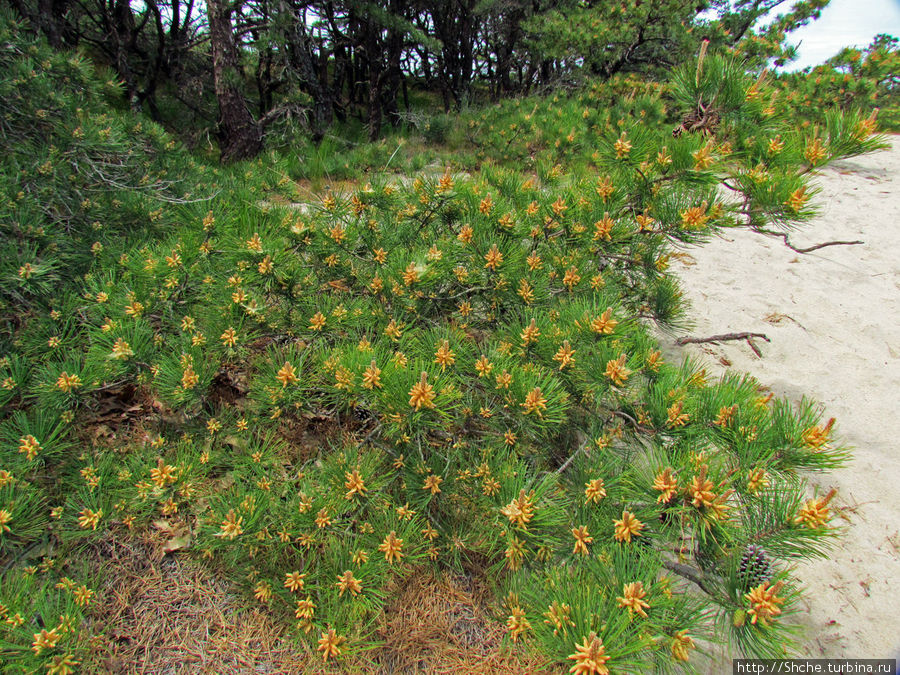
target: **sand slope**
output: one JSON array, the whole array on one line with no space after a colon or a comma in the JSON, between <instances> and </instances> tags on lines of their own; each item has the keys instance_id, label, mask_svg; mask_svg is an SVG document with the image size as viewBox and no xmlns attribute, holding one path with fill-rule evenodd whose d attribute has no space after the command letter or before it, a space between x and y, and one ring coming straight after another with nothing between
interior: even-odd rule
<instances>
[{"instance_id":1,"label":"sand slope","mask_svg":"<svg viewBox=\"0 0 900 675\"><path fill-rule=\"evenodd\" d=\"M815 221L791 236L791 243L799 248L831 240L863 240L865 245L828 247L800 256L777 239L745 231L730 232L704 246L687 250L688 256L673 261L673 270L681 277L695 326L688 334L699 337L738 331L764 332L772 342L756 341L763 357L757 357L745 342L678 347L672 337L662 339L668 358L678 360L686 353L702 359L716 375L731 370L750 373L775 393L797 401L804 394L823 404L828 415L837 417L836 433L855 450L851 464L838 471L813 478L822 488L838 487L837 506L847 507L848 530L828 560L806 563L797 572L806 585L807 631L802 647L808 657L888 658L900 655L900 364L900 137L892 136L890 150L835 163L815 178L822 191L815 199L822 211Z\"/></svg>"}]
</instances>

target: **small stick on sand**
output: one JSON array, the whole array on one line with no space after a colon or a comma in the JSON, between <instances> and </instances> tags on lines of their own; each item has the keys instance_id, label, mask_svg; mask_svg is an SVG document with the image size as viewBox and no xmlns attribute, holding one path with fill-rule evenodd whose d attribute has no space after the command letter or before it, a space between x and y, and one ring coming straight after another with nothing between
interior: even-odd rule
<instances>
[{"instance_id":1,"label":"small stick on sand","mask_svg":"<svg viewBox=\"0 0 900 675\"><path fill-rule=\"evenodd\" d=\"M759 338L763 339L767 342L772 342L765 334L749 332L740 332L738 333L731 333L711 336L704 338L692 338L688 337L676 339L676 344L682 345L689 344L716 343L723 341L738 340L745 340L756 355L761 358L762 354L752 341L753 338Z\"/></svg>"},{"instance_id":2,"label":"small stick on sand","mask_svg":"<svg viewBox=\"0 0 900 675\"><path fill-rule=\"evenodd\" d=\"M808 253L825 247L837 245L860 245L865 243L859 240L851 241L830 241L803 248L797 248L791 244L786 233L772 231L762 228L754 228L754 231L771 236L781 237L787 247L796 252L802 254Z\"/></svg>"}]
</instances>

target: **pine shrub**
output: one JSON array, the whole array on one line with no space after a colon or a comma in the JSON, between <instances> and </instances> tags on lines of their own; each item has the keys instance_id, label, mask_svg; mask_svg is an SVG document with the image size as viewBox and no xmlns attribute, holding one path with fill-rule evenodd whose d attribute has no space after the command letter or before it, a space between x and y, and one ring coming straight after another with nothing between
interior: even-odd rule
<instances>
[{"instance_id":1,"label":"pine shrub","mask_svg":"<svg viewBox=\"0 0 900 675\"><path fill-rule=\"evenodd\" d=\"M126 135L129 114L100 110L89 65L21 37L7 22L2 36L4 93L31 86L26 111L0 96L7 138L44 194L17 199L5 165L6 231L22 222L15 207L55 237L36 251L39 266L59 275L41 286L42 275L3 274L3 298L30 297L25 321L6 307L9 350L0 363L0 556L4 566L0 612L5 661L25 670L84 660L87 648L77 620L91 601L80 580L52 584L84 543L165 521L190 550L219 566L267 611L291 625L327 662L371 646L391 584L427 565L484 574L496 591L498 616L513 643L525 642L576 673L673 670L689 662L696 647L730 639L736 653L775 657L789 649L799 589L792 572L797 561L824 553L833 534L831 498L809 489L806 475L840 466L847 452L811 401L796 406L765 393L751 377L734 375L715 382L695 362L666 363L647 326L676 326L685 309L667 263L676 246L700 242L725 228L750 225L793 227L812 215L809 169L878 147L870 119L850 113L801 129L769 103L773 90L731 58L713 54L676 73L668 87L678 111L674 130L655 94L602 110L605 91L588 90L575 106L518 111L524 133L477 135L496 154L528 143L543 119L543 142L579 143L580 163L563 153L528 172L498 162L471 176L422 176L406 187L375 177L355 191L323 194L302 209L283 204L291 188L255 161L230 172L197 168L174 152L194 197L160 195L163 165L147 179L155 191L104 174L101 213L72 209L84 163L63 165L71 186L42 181L41 167L66 139L80 158L111 152L121 170L146 170L146 144ZM115 396L145 402L147 414L106 444L85 433ZM75 94L51 83L78 76L88 84L82 116L54 113L50 102ZM115 256L92 252L91 221L118 219ZM130 236L127 221L150 202L167 227ZM28 120L45 108L58 124L80 125L83 140ZM5 240L23 265L24 238ZM77 236L61 241L69 220ZM170 142L155 128L150 143Z\"/></svg>"}]
</instances>

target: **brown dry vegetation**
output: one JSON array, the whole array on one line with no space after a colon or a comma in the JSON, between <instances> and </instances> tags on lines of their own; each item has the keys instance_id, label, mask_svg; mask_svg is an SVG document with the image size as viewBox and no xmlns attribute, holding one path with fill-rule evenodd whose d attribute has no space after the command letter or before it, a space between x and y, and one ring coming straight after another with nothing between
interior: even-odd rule
<instances>
[{"instance_id":1,"label":"brown dry vegetation","mask_svg":"<svg viewBox=\"0 0 900 675\"><path fill-rule=\"evenodd\" d=\"M148 535L143 538L108 540L92 549L90 559L103 577L92 613L93 631L97 636L91 662L84 663L87 672L167 674L195 673L224 674L253 672L276 673L303 673L310 659L263 611L249 608L228 582L217 577L202 563L186 555L164 555L160 535Z\"/></svg>"},{"instance_id":2,"label":"brown dry vegetation","mask_svg":"<svg viewBox=\"0 0 900 675\"><path fill-rule=\"evenodd\" d=\"M380 652L381 672L410 674L417 673L492 673L503 674L551 672L543 669L541 659L503 643L505 631L502 625L490 616L488 609L488 590L478 577L445 574L439 577L424 573L405 580L403 592L385 607L380 634L385 643Z\"/></svg>"},{"instance_id":3,"label":"brown dry vegetation","mask_svg":"<svg viewBox=\"0 0 900 675\"><path fill-rule=\"evenodd\" d=\"M504 642L505 628L491 616L488 606L489 591L478 577L444 575L439 577L421 569L400 584L380 619L381 647L351 656L326 669L317 654L293 639L290 633L260 606L253 607L236 588L186 551L164 554L164 547L172 533L150 530L128 539L119 536L92 547L86 556L101 579L91 616L94 638L91 658L84 663L84 672L153 675L265 673L272 674L377 673L381 674L448 673L545 673L538 658Z\"/></svg>"}]
</instances>

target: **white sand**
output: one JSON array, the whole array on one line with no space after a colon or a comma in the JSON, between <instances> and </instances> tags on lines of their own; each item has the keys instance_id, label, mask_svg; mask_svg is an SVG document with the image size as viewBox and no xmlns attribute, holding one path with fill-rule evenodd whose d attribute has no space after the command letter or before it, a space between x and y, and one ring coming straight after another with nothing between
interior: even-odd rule
<instances>
[{"instance_id":1,"label":"white sand","mask_svg":"<svg viewBox=\"0 0 900 675\"><path fill-rule=\"evenodd\" d=\"M837 417L836 435L853 449L853 459L845 468L811 479L822 488L838 487L834 505L847 508L832 522L847 524L847 530L827 560L806 563L796 571L805 586L803 655L809 657L900 658L900 372L900 137L892 136L890 150L838 162L823 170L816 182L823 190L815 199L822 212L812 223L791 235L791 243L799 248L831 240L863 240L865 245L828 247L808 254L797 254L777 239L739 229L688 252L689 256L673 261L673 269L682 279L694 326L689 335L697 337L744 331L765 333L772 342L755 341L763 356L758 358L744 341L679 347L672 338L662 338L667 357L676 362L685 353L701 359L715 375L731 370L753 374L764 387L797 402L803 394L823 404L827 417Z\"/></svg>"}]
</instances>

